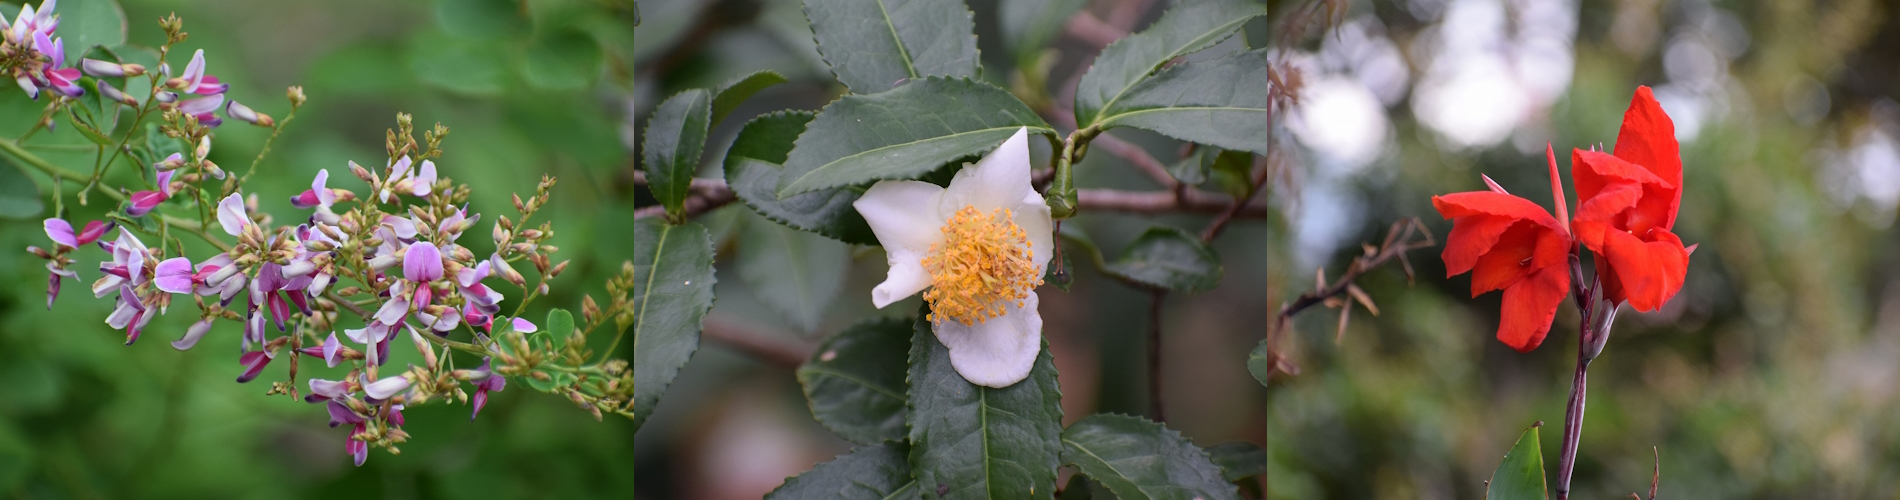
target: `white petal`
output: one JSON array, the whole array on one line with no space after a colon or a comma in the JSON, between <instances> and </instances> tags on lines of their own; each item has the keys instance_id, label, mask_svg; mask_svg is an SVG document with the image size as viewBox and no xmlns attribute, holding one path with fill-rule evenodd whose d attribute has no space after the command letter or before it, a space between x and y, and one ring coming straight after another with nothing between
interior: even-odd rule
<instances>
[{"instance_id":1,"label":"white petal","mask_svg":"<svg viewBox=\"0 0 1900 500\"><path fill-rule=\"evenodd\" d=\"M223 230L232 236L239 236L243 233L244 229L250 222L243 199L236 192L219 201L217 212L217 217Z\"/></svg>"},{"instance_id":2,"label":"white petal","mask_svg":"<svg viewBox=\"0 0 1900 500\"><path fill-rule=\"evenodd\" d=\"M966 206L973 206L987 213L998 208L1015 208L1026 193L1034 193L1030 181L1030 157L1027 142L1027 129L1023 128L974 165L962 168L955 176L945 192L941 209L945 213L953 213Z\"/></svg>"},{"instance_id":3,"label":"white petal","mask_svg":"<svg viewBox=\"0 0 1900 500\"><path fill-rule=\"evenodd\" d=\"M1044 199L1032 190L1025 197L1019 206L1013 209L1014 221L1024 232L1029 242L1032 260L1037 266L1037 275L1041 275L1054 254L1053 236L1054 232L1051 212Z\"/></svg>"},{"instance_id":4,"label":"white petal","mask_svg":"<svg viewBox=\"0 0 1900 500\"><path fill-rule=\"evenodd\" d=\"M1041 348L1041 333L1042 321L1038 312L1038 297L1033 292L1025 299L1023 307L1019 308L1012 304L1008 305L1005 314L970 326L947 320L935 325L934 332L938 340L948 347L952 365L965 379L974 384L990 387L1003 388L1019 382L1027 377Z\"/></svg>"},{"instance_id":5,"label":"white petal","mask_svg":"<svg viewBox=\"0 0 1900 500\"><path fill-rule=\"evenodd\" d=\"M921 181L883 181L875 184L853 203L854 208L864 217L886 252L890 270L886 281L873 290L873 304L880 308L921 291L929 285L929 277L920 264L931 245L941 241L944 219L936 209L943 194L943 188Z\"/></svg>"}]
</instances>

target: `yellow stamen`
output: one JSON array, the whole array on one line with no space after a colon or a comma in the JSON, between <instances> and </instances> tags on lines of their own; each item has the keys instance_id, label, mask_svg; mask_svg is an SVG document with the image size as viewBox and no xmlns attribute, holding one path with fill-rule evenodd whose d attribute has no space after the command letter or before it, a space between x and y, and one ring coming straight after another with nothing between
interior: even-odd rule
<instances>
[{"instance_id":1,"label":"yellow stamen","mask_svg":"<svg viewBox=\"0 0 1900 500\"><path fill-rule=\"evenodd\" d=\"M921 264L932 276L932 287L922 295L931 305L931 321L937 322L948 319L970 326L1005 314L1007 305L1013 303L1021 307L1031 291L1044 282L1033 260L1034 253L1024 231L1015 224L1011 210L1001 209L985 214L973 206L966 206L949 219L941 229L945 239L933 245Z\"/></svg>"}]
</instances>

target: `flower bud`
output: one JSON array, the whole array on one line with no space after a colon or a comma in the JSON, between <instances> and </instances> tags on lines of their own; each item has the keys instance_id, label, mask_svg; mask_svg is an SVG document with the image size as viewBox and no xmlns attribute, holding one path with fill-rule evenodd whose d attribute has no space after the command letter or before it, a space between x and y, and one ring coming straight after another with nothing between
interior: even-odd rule
<instances>
[{"instance_id":1,"label":"flower bud","mask_svg":"<svg viewBox=\"0 0 1900 500\"><path fill-rule=\"evenodd\" d=\"M155 171L163 172L175 170L186 166L181 155L177 153L173 153L161 162L154 164Z\"/></svg>"},{"instance_id":2,"label":"flower bud","mask_svg":"<svg viewBox=\"0 0 1900 500\"><path fill-rule=\"evenodd\" d=\"M301 86L293 86L288 87L286 95L293 108L301 106L307 99Z\"/></svg>"},{"instance_id":3,"label":"flower bud","mask_svg":"<svg viewBox=\"0 0 1900 500\"><path fill-rule=\"evenodd\" d=\"M111 101L122 103L129 106L138 106L138 101L104 81L98 81L96 84L102 98Z\"/></svg>"},{"instance_id":4,"label":"flower bud","mask_svg":"<svg viewBox=\"0 0 1900 500\"><path fill-rule=\"evenodd\" d=\"M227 116L245 122L264 127L270 127L274 126L274 120L267 114L259 113L235 100L230 100L226 102L225 111Z\"/></svg>"},{"instance_id":5,"label":"flower bud","mask_svg":"<svg viewBox=\"0 0 1900 500\"><path fill-rule=\"evenodd\" d=\"M87 58L82 60L80 67L85 74L101 78L113 78L144 75L145 70L143 66L135 64L122 64L106 61Z\"/></svg>"},{"instance_id":6,"label":"flower bud","mask_svg":"<svg viewBox=\"0 0 1900 500\"><path fill-rule=\"evenodd\" d=\"M168 91L159 91L155 93L154 98L160 105L161 109L172 109L178 100L178 94Z\"/></svg>"}]
</instances>

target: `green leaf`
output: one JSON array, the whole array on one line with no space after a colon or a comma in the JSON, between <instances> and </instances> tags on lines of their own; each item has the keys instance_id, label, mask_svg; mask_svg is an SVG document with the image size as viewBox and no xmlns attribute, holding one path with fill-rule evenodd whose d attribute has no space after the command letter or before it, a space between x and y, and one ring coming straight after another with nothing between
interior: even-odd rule
<instances>
[{"instance_id":1,"label":"green leaf","mask_svg":"<svg viewBox=\"0 0 1900 500\"><path fill-rule=\"evenodd\" d=\"M768 87L788 81L786 77L774 71L764 70L731 80L723 84L713 93L712 104L712 123L717 124L740 104L751 96Z\"/></svg>"},{"instance_id":2,"label":"green leaf","mask_svg":"<svg viewBox=\"0 0 1900 500\"><path fill-rule=\"evenodd\" d=\"M734 140L725 157L725 173L729 186L740 200L764 217L787 227L813 232L848 243L859 244L876 244L877 240L862 217L850 204L858 198L858 193L848 188L836 188L801 194L781 199L776 195L783 163L798 136L816 113L800 111L781 111L760 116L747 123Z\"/></svg>"},{"instance_id":3,"label":"green leaf","mask_svg":"<svg viewBox=\"0 0 1900 500\"><path fill-rule=\"evenodd\" d=\"M879 500L916 497L916 483L909 475L910 468L906 460L907 446L902 442L888 442L857 449L790 479L763 498L767 500L837 499L842 500Z\"/></svg>"},{"instance_id":4,"label":"green leaf","mask_svg":"<svg viewBox=\"0 0 1900 500\"><path fill-rule=\"evenodd\" d=\"M1140 417L1111 414L1096 414L1078 421L1062 432L1062 462L1077 466L1083 474L1105 486L1119 498L1132 500L1169 499L1239 499L1237 489L1222 476L1221 468L1212 462L1208 455L1174 430Z\"/></svg>"},{"instance_id":5,"label":"green leaf","mask_svg":"<svg viewBox=\"0 0 1900 500\"><path fill-rule=\"evenodd\" d=\"M1178 228L1157 226L1148 229L1126 248L1120 258L1106 265L1104 272L1140 284L1167 290L1193 293L1207 291L1218 285L1222 272L1222 268L1218 256L1197 238Z\"/></svg>"},{"instance_id":6,"label":"green leaf","mask_svg":"<svg viewBox=\"0 0 1900 500\"><path fill-rule=\"evenodd\" d=\"M498 96L506 87L509 68L502 56L508 52L507 47L497 42L466 40L433 33L415 36L410 43L410 69L421 82L459 94L478 96Z\"/></svg>"},{"instance_id":7,"label":"green leaf","mask_svg":"<svg viewBox=\"0 0 1900 500\"><path fill-rule=\"evenodd\" d=\"M107 137L101 132L93 127L91 124L80 118L75 110L69 108L67 111L68 120L73 129L78 131L87 139L96 144L103 146L112 146L116 144L111 138ZM92 92L97 93L96 89Z\"/></svg>"},{"instance_id":8,"label":"green leaf","mask_svg":"<svg viewBox=\"0 0 1900 500\"><path fill-rule=\"evenodd\" d=\"M912 179L943 166L947 162L993 149L1021 128L1053 136L1056 132L1029 108L1006 91L986 83L969 80L931 77L876 95L848 95L826 106L797 140L784 165L778 194L783 197L829 188L888 179Z\"/></svg>"},{"instance_id":9,"label":"green leaf","mask_svg":"<svg viewBox=\"0 0 1900 500\"><path fill-rule=\"evenodd\" d=\"M710 94L704 89L691 89L676 94L660 104L650 117L645 132L642 154L651 192L666 209L669 218L677 218L682 212L710 127Z\"/></svg>"},{"instance_id":10,"label":"green leaf","mask_svg":"<svg viewBox=\"0 0 1900 500\"><path fill-rule=\"evenodd\" d=\"M1267 154L1269 150L1270 101L1269 58L1266 50L1237 53L1206 61L1178 65L1165 70L1131 88L1119 99L1102 110L1098 123L1102 128L1129 127L1145 129L1178 139L1227 149Z\"/></svg>"},{"instance_id":11,"label":"green leaf","mask_svg":"<svg viewBox=\"0 0 1900 500\"><path fill-rule=\"evenodd\" d=\"M910 355L909 434L913 472L925 499L999 499L1052 498L1059 458L1061 423L1060 389L1046 340L1027 379L1002 389L971 385L952 367L948 349L935 338L926 308L915 323Z\"/></svg>"},{"instance_id":12,"label":"green leaf","mask_svg":"<svg viewBox=\"0 0 1900 500\"><path fill-rule=\"evenodd\" d=\"M1112 43L1104 49L1078 83L1074 107L1079 126L1084 128L1101 122L1102 111L1117 105L1131 89L1170 60L1211 46L1227 38L1252 17L1267 14L1265 4L1241 0L1211 0L1181 4L1168 10L1163 16L1147 29ZM1266 128L1244 130L1248 133L1259 133Z\"/></svg>"},{"instance_id":13,"label":"green leaf","mask_svg":"<svg viewBox=\"0 0 1900 500\"><path fill-rule=\"evenodd\" d=\"M1086 4L1088 0L1011 0L1000 3L998 17L1003 43L1011 52L1013 58L1019 65L1025 62L1032 62L1043 49L1060 34L1073 14Z\"/></svg>"},{"instance_id":14,"label":"green leaf","mask_svg":"<svg viewBox=\"0 0 1900 500\"><path fill-rule=\"evenodd\" d=\"M11 219L32 219L42 214L44 205L40 197L39 185L25 174L23 165L16 164L14 159L8 156L0 156L0 218Z\"/></svg>"},{"instance_id":15,"label":"green leaf","mask_svg":"<svg viewBox=\"0 0 1900 500\"><path fill-rule=\"evenodd\" d=\"M1263 386L1269 386L1269 378L1275 369L1273 360L1269 356L1269 345L1267 340L1263 339L1249 354L1246 365L1250 374Z\"/></svg>"},{"instance_id":16,"label":"green leaf","mask_svg":"<svg viewBox=\"0 0 1900 500\"><path fill-rule=\"evenodd\" d=\"M1220 466L1224 478L1229 482L1238 482L1248 478L1267 473L1268 456L1265 450L1250 442L1238 441L1221 444L1207 448L1206 451L1214 463Z\"/></svg>"},{"instance_id":17,"label":"green leaf","mask_svg":"<svg viewBox=\"0 0 1900 500\"><path fill-rule=\"evenodd\" d=\"M564 30L559 32L537 36L527 45L521 68L524 78L529 84L541 89L571 90L582 89L592 84L601 71L603 59L602 50L593 37L577 31Z\"/></svg>"},{"instance_id":18,"label":"green leaf","mask_svg":"<svg viewBox=\"0 0 1900 500\"><path fill-rule=\"evenodd\" d=\"M1212 146L1198 146L1193 154L1169 166L1168 170L1171 175L1184 184L1198 186L1208 181L1211 172L1217 180L1223 181L1237 171L1243 183L1250 188L1251 184L1246 182L1252 165L1250 153L1243 151L1230 151Z\"/></svg>"},{"instance_id":19,"label":"green leaf","mask_svg":"<svg viewBox=\"0 0 1900 500\"><path fill-rule=\"evenodd\" d=\"M60 17L57 36L63 39L66 60L73 66L77 66L79 58L91 48L98 45L113 46L125 43L127 33L127 18L119 4L113 0L66 0L59 3L55 10ZM157 68L147 67L153 72Z\"/></svg>"},{"instance_id":20,"label":"green leaf","mask_svg":"<svg viewBox=\"0 0 1900 500\"><path fill-rule=\"evenodd\" d=\"M714 278L713 263L714 251L705 227L689 222L675 227L651 218L635 221L634 250L635 281L633 335L635 381L634 408L634 428L642 425L678 372L698 348L703 316L712 307Z\"/></svg>"},{"instance_id":21,"label":"green leaf","mask_svg":"<svg viewBox=\"0 0 1900 500\"><path fill-rule=\"evenodd\" d=\"M532 27L524 9L524 2L516 0L438 0L435 4L436 22L448 33L467 38L506 38L526 35Z\"/></svg>"},{"instance_id":22,"label":"green leaf","mask_svg":"<svg viewBox=\"0 0 1900 500\"><path fill-rule=\"evenodd\" d=\"M805 0L805 9L820 53L840 82L856 94L878 93L925 76L975 77L979 74L980 65L972 15L963 2L956 0Z\"/></svg>"},{"instance_id":23,"label":"green leaf","mask_svg":"<svg viewBox=\"0 0 1900 500\"><path fill-rule=\"evenodd\" d=\"M540 330L548 333L556 339L565 339L572 335L575 330L575 323L572 315L568 310L556 308L549 311L546 318L545 326Z\"/></svg>"},{"instance_id":24,"label":"green leaf","mask_svg":"<svg viewBox=\"0 0 1900 500\"><path fill-rule=\"evenodd\" d=\"M740 277L763 303L806 333L816 330L822 314L841 289L850 262L849 249L846 244L814 234L756 220L743 225L737 265Z\"/></svg>"},{"instance_id":25,"label":"green leaf","mask_svg":"<svg viewBox=\"0 0 1900 500\"><path fill-rule=\"evenodd\" d=\"M878 318L859 323L830 337L821 344L813 357L797 370L796 375L807 397L814 419L845 439L862 444L905 438L907 375L906 359L910 348L909 335L914 321L904 318Z\"/></svg>"},{"instance_id":26,"label":"green leaf","mask_svg":"<svg viewBox=\"0 0 1900 500\"><path fill-rule=\"evenodd\" d=\"M1503 459L1488 484L1485 499L1490 500L1539 500L1547 498L1543 461L1541 454L1538 426L1534 425L1523 433L1512 448Z\"/></svg>"}]
</instances>

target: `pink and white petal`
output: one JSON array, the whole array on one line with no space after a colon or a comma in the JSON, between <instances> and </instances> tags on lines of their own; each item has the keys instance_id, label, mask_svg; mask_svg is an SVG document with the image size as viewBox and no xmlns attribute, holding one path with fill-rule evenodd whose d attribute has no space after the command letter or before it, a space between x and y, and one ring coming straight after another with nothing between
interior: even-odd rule
<instances>
[{"instance_id":1,"label":"pink and white petal","mask_svg":"<svg viewBox=\"0 0 1900 500\"><path fill-rule=\"evenodd\" d=\"M187 330L183 337L178 340L171 343L171 346L178 350L182 351L191 349L212 327L212 320L208 319L203 319L191 325Z\"/></svg>"},{"instance_id":2,"label":"pink and white petal","mask_svg":"<svg viewBox=\"0 0 1900 500\"><path fill-rule=\"evenodd\" d=\"M986 213L1000 208L1015 209L1027 194L1034 194L1030 181L1030 157L1025 126L975 164L960 169L946 189L940 210L947 214L952 214L966 206L973 206Z\"/></svg>"},{"instance_id":3,"label":"pink and white petal","mask_svg":"<svg viewBox=\"0 0 1900 500\"><path fill-rule=\"evenodd\" d=\"M368 380L367 373L364 377L363 390L369 397L379 400L386 400L409 387L411 382L407 377L399 375L389 376L373 381Z\"/></svg>"},{"instance_id":4,"label":"pink and white petal","mask_svg":"<svg viewBox=\"0 0 1900 500\"><path fill-rule=\"evenodd\" d=\"M218 205L217 216L221 226L226 233L232 236L240 236L251 221L248 216L244 201L236 192L220 201Z\"/></svg>"},{"instance_id":5,"label":"pink and white petal","mask_svg":"<svg viewBox=\"0 0 1900 500\"><path fill-rule=\"evenodd\" d=\"M1037 311L1038 295L1030 294L1025 300L1023 306L1007 305L1005 314L981 323L967 326L955 321L938 322L934 327L935 337L948 348L952 364L956 371L972 384L997 388L1007 387L1027 378L1041 349L1041 335L1042 321Z\"/></svg>"},{"instance_id":6,"label":"pink and white petal","mask_svg":"<svg viewBox=\"0 0 1900 500\"><path fill-rule=\"evenodd\" d=\"M432 186L436 180L437 174L435 164L430 160L424 160L421 164L418 173L413 182L412 195L420 197L425 197L430 195L432 191Z\"/></svg>"},{"instance_id":7,"label":"pink and white petal","mask_svg":"<svg viewBox=\"0 0 1900 500\"><path fill-rule=\"evenodd\" d=\"M442 255L435 245L427 241L423 241L412 244L406 253L403 266L405 279L417 283L424 283L440 279L443 275Z\"/></svg>"},{"instance_id":8,"label":"pink and white petal","mask_svg":"<svg viewBox=\"0 0 1900 500\"><path fill-rule=\"evenodd\" d=\"M58 218L48 218L43 223L43 227L48 237L57 244L70 248L76 248L82 245L78 241L74 231L70 223Z\"/></svg>"},{"instance_id":9,"label":"pink and white petal","mask_svg":"<svg viewBox=\"0 0 1900 500\"><path fill-rule=\"evenodd\" d=\"M193 284L191 277L192 273L190 260L185 257L176 257L160 262L156 269L154 281L159 289L171 293L191 293Z\"/></svg>"},{"instance_id":10,"label":"pink and white petal","mask_svg":"<svg viewBox=\"0 0 1900 500\"><path fill-rule=\"evenodd\" d=\"M327 169L320 169L312 184L312 188L321 206L331 206L335 201L336 195L327 188L327 180L329 176Z\"/></svg>"},{"instance_id":11,"label":"pink and white petal","mask_svg":"<svg viewBox=\"0 0 1900 500\"><path fill-rule=\"evenodd\" d=\"M538 331L538 327L534 323L519 317L511 319L511 325L515 331L522 333L534 333Z\"/></svg>"},{"instance_id":12,"label":"pink and white petal","mask_svg":"<svg viewBox=\"0 0 1900 500\"><path fill-rule=\"evenodd\" d=\"M189 91L199 86L203 78L206 64L203 49L198 49L194 54L180 78L186 81L183 88Z\"/></svg>"}]
</instances>

